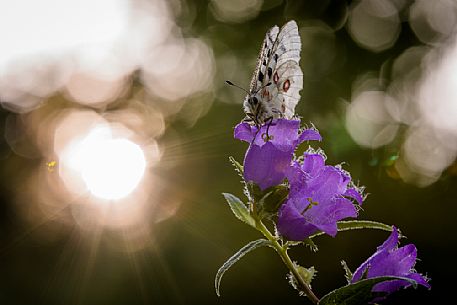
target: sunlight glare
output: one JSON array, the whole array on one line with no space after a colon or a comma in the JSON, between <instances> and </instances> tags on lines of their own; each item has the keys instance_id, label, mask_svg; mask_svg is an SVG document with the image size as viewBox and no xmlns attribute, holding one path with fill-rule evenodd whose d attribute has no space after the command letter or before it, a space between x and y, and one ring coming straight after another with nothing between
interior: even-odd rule
<instances>
[{"instance_id":1,"label":"sunlight glare","mask_svg":"<svg viewBox=\"0 0 457 305\"><path fill-rule=\"evenodd\" d=\"M25 55L34 55L44 52L53 52L67 50L74 47L105 43L113 41L121 35L128 22L126 11L128 2L121 0L114 1L108 0L97 1L83 0L78 1L72 0L44 0L38 1L19 0L15 1L0 1L0 8L1 15L0 24L0 32L2 39L2 47L0 51L0 65L6 64L12 59L17 59Z\"/></svg>"},{"instance_id":2,"label":"sunlight glare","mask_svg":"<svg viewBox=\"0 0 457 305\"><path fill-rule=\"evenodd\" d=\"M68 165L80 174L89 191L95 196L103 199L112 200L120 199L131 193L141 181L146 167L145 155L140 146L126 139L118 138L113 139L109 127L96 127L86 138L73 144L70 149L68 157Z\"/></svg>"}]
</instances>

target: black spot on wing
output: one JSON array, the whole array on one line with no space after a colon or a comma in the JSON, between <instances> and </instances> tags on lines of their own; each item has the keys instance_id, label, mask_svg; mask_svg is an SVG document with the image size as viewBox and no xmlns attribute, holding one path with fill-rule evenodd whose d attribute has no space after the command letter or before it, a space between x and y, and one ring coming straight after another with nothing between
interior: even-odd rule
<instances>
[{"instance_id":1,"label":"black spot on wing","mask_svg":"<svg viewBox=\"0 0 457 305\"><path fill-rule=\"evenodd\" d=\"M261 83L262 82L264 78L264 74L260 71L259 70L258 79Z\"/></svg>"},{"instance_id":2,"label":"black spot on wing","mask_svg":"<svg viewBox=\"0 0 457 305\"><path fill-rule=\"evenodd\" d=\"M267 70L268 78L271 79L272 75L272 68L270 67L269 66Z\"/></svg>"}]
</instances>

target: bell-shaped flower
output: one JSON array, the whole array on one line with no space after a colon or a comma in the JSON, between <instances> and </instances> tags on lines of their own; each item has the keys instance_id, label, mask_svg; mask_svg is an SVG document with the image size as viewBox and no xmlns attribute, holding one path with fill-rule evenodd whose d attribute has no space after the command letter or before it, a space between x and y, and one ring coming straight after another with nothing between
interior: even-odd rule
<instances>
[{"instance_id":1,"label":"bell-shaped flower","mask_svg":"<svg viewBox=\"0 0 457 305\"><path fill-rule=\"evenodd\" d=\"M263 190L279 184L284 180L286 169L289 168L294 152L298 145L305 141L314 140L320 141L321 137L317 130L311 129L300 130L300 120L296 119L291 120L283 119L278 119L270 123L265 124L259 128L246 122L238 124L235 128L234 135L235 138L250 143L244 159L244 177L246 182L252 181L256 184Z\"/></svg>"},{"instance_id":2,"label":"bell-shaped flower","mask_svg":"<svg viewBox=\"0 0 457 305\"><path fill-rule=\"evenodd\" d=\"M389 237L382 245L378 247L376 252L356 269L353 275L351 282L353 283L365 278L371 278L385 276L396 276L406 278L413 280L419 284L429 288L431 287L427 278L413 270L417 257L417 250L414 244L409 244L399 248L399 234L397 228L393 227L393 231ZM393 280L379 283L374 286L372 292L384 292L385 296L402 288L406 288L412 285L410 282L405 280ZM375 301L383 300L383 296L374 300Z\"/></svg>"},{"instance_id":3,"label":"bell-shaped flower","mask_svg":"<svg viewBox=\"0 0 457 305\"><path fill-rule=\"evenodd\" d=\"M334 237L337 232L337 221L341 220L348 217L357 217L357 210L351 199L353 199L361 205L363 198L361 192L350 184L351 180L349 173L336 166L325 165L325 159L323 155L315 152L306 152L302 163L298 162L294 162L292 166L287 169L286 176L290 185L290 190L288 198L279 210L278 217L277 227L280 234L290 240L299 241L303 240L318 231L322 231Z\"/></svg>"}]
</instances>

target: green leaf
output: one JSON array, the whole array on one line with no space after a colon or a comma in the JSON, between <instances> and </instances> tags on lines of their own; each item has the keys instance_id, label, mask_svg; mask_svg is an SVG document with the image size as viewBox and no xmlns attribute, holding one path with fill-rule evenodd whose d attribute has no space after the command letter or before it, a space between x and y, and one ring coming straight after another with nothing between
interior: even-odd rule
<instances>
[{"instance_id":1,"label":"green leaf","mask_svg":"<svg viewBox=\"0 0 457 305\"><path fill-rule=\"evenodd\" d=\"M248 209L247 207L240 199L233 195L229 193L223 193L223 195L228 203L234 215L240 220L254 227L255 227L255 221L250 214Z\"/></svg>"},{"instance_id":2,"label":"green leaf","mask_svg":"<svg viewBox=\"0 0 457 305\"><path fill-rule=\"evenodd\" d=\"M235 169L241 177L243 177L244 171L243 165L242 165L231 156L230 155L229 160L235 168Z\"/></svg>"},{"instance_id":3,"label":"green leaf","mask_svg":"<svg viewBox=\"0 0 457 305\"><path fill-rule=\"evenodd\" d=\"M264 246L268 246L273 247L272 243L265 239L255 240L250 242L242 248L226 261L219 269L215 277L215 286L216 294L220 297L220 283L223 276L226 271L231 267L246 254L260 247Z\"/></svg>"},{"instance_id":4,"label":"green leaf","mask_svg":"<svg viewBox=\"0 0 457 305\"><path fill-rule=\"evenodd\" d=\"M378 277L362 280L352 284L347 285L331 292L326 295L319 301L318 305L364 305L368 303L377 297L381 297L385 295L384 293L376 292L372 292L373 286L379 283L387 281L396 280L404 280L409 282L416 288L418 283L413 280L407 278L391 276L384 276L382 277Z\"/></svg>"},{"instance_id":5,"label":"green leaf","mask_svg":"<svg viewBox=\"0 0 457 305\"><path fill-rule=\"evenodd\" d=\"M382 230L390 232L392 231L392 226L378 222L373 221L361 220L351 220L349 221L340 221L337 223L337 227L339 232L344 231L360 229L375 229ZM309 237L311 239L315 237L320 236L325 234L325 233L321 231L314 234Z\"/></svg>"}]
</instances>

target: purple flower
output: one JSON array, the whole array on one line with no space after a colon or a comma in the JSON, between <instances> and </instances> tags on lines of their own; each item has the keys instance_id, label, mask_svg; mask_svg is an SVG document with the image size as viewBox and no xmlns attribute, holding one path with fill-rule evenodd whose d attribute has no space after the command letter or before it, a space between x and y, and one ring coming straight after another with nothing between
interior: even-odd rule
<instances>
[{"instance_id":1,"label":"purple flower","mask_svg":"<svg viewBox=\"0 0 457 305\"><path fill-rule=\"evenodd\" d=\"M413 269L416 261L417 253L417 249L412 243L398 249L399 239L399 234L397 228L393 226L393 231L387 240L379 247L375 253L357 268L352 277L351 283L357 282L365 277L370 278L385 276L397 276L411 279L415 281L419 284L429 288L431 287L424 276L418 273ZM411 286L410 282L403 280L393 280L376 284L373 288L372 292L382 292L389 294L403 287L404 288ZM377 301L383 298L378 298Z\"/></svg>"},{"instance_id":2,"label":"purple flower","mask_svg":"<svg viewBox=\"0 0 457 305\"><path fill-rule=\"evenodd\" d=\"M235 128L234 134L235 138L250 143L244 159L244 175L245 181L251 181L257 184L263 190L279 184L284 180L286 170L290 165L296 147L301 143L308 140L321 140L321 136L316 129L307 129L300 133L300 120L295 120L279 119L271 123L268 129L268 124L261 126L259 132L258 128L247 123L240 123ZM266 139L267 127L269 139Z\"/></svg>"},{"instance_id":3,"label":"purple flower","mask_svg":"<svg viewBox=\"0 0 457 305\"><path fill-rule=\"evenodd\" d=\"M294 240L298 241L303 240L317 231L322 231L334 237L337 232L337 221L349 217L357 217L357 212L356 208L350 199L354 199L361 205L363 198L359 191L354 187L348 187L351 180L350 175L338 167L325 165L325 159L321 154L312 152L305 152L303 163L296 162L287 170L286 175L290 185L290 192L287 200L281 207L278 214L278 218L277 227L280 234L290 240Z\"/></svg>"}]
</instances>

